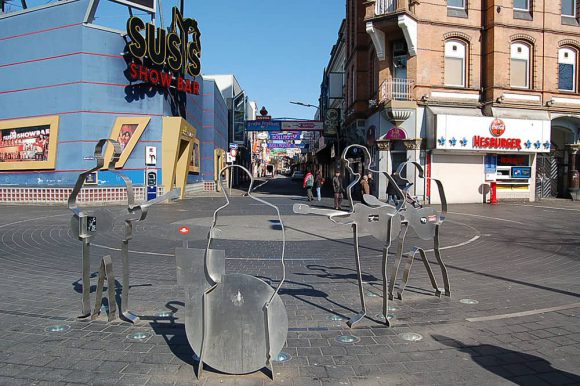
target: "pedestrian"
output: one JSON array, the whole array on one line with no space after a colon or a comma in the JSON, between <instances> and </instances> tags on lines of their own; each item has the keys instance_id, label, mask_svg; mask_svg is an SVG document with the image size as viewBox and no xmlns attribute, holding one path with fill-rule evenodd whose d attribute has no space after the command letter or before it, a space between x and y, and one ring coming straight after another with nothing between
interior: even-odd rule
<instances>
[{"instance_id":1,"label":"pedestrian","mask_svg":"<svg viewBox=\"0 0 580 386\"><path fill-rule=\"evenodd\" d=\"M367 175L364 175L360 183L363 196L364 198L364 195L369 195L370 193L370 188L369 184L368 177Z\"/></svg>"},{"instance_id":2,"label":"pedestrian","mask_svg":"<svg viewBox=\"0 0 580 386\"><path fill-rule=\"evenodd\" d=\"M370 191L369 194L374 194L375 190L375 183L373 177L372 172L369 171L367 175L368 178L369 190Z\"/></svg>"},{"instance_id":3,"label":"pedestrian","mask_svg":"<svg viewBox=\"0 0 580 386\"><path fill-rule=\"evenodd\" d=\"M333 185L334 197L334 208L338 210L341 210L341 205L343 197L343 191L344 191L342 179L341 175L339 170L337 170L334 177L332 181Z\"/></svg>"},{"instance_id":4,"label":"pedestrian","mask_svg":"<svg viewBox=\"0 0 580 386\"><path fill-rule=\"evenodd\" d=\"M387 194L387 201L388 203L392 203L392 205L396 205L398 201L399 197L398 196L398 191L396 187L395 188L395 183L391 182L388 179ZM397 182L397 174L395 171L392 175L393 180Z\"/></svg>"},{"instance_id":5,"label":"pedestrian","mask_svg":"<svg viewBox=\"0 0 580 386\"><path fill-rule=\"evenodd\" d=\"M312 189L314 185L314 177L310 171L307 171L303 181L303 188L306 188L307 192L308 201L313 201L313 196Z\"/></svg>"},{"instance_id":6,"label":"pedestrian","mask_svg":"<svg viewBox=\"0 0 580 386\"><path fill-rule=\"evenodd\" d=\"M317 195L317 199L320 203L321 199L321 188L325 181L324 180L324 179L320 170L318 170L318 171L315 178L315 186Z\"/></svg>"}]
</instances>

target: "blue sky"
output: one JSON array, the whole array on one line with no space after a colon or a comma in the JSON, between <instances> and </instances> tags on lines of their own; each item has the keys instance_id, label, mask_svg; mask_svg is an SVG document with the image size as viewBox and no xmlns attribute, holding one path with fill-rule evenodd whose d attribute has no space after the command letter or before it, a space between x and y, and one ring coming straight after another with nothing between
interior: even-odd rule
<instances>
[{"instance_id":1,"label":"blue sky","mask_svg":"<svg viewBox=\"0 0 580 386\"><path fill-rule=\"evenodd\" d=\"M292 105L290 100L317 105L323 70L328 63L331 48L336 42L341 21L345 16L345 0L294 0L290 1L262 0L185 0L185 16L197 19L202 33L202 73L207 74L234 74L249 97L258 103L258 108L264 105L273 117L312 118L316 110L312 108ZM124 30L129 11L124 7L101 0L95 23L111 26ZM171 7L179 4L179 0L163 0L164 27L171 22ZM27 0L29 7L45 4L52 0ZM9 0L15 10L21 1ZM138 10L135 15L143 15Z\"/></svg>"}]
</instances>

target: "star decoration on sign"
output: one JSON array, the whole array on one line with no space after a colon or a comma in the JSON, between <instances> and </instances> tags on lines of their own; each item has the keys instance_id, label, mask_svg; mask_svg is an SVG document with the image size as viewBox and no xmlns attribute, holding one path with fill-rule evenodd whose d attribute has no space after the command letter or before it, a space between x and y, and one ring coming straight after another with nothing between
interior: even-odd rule
<instances>
[{"instance_id":1,"label":"star decoration on sign","mask_svg":"<svg viewBox=\"0 0 580 386\"><path fill-rule=\"evenodd\" d=\"M525 147L528 149L530 148L532 144L530 140L528 140L528 141L524 143Z\"/></svg>"},{"instance_id":2,"label":"star decoration on sign","mask_svg":"<svg viewBox=\"0 0 580 386\"><path fill-rule=\"evenodd\" d=\"M448 141L450 142L451 146L456 146L457 142L457 141L453 136L452 139Z\"/></svg>"},{"instance_id":3,"label":"star decoration on sign","mask_svg":"<svg viewBox=\"0 0 580 386\"><path fill-rule=\"evenodd\" d=\"M444 146L446 142L446 138L442 136L438 141L440 145L440 146Z\"/></svg>"},{"instance_id":4,"label":"star decoration on sign","mask_svg":"<svg viewBox=\"0 0 580 386\"><path fill-rule=\"evenodd\" d=\"M549 141L547 141L543 144L546 149L550 149L551 147L551 145Z\"/></svg>"},{"instance_id":5,"label":"star decoration on sign","mask_svg":"<svg viewBox=\"0 0 580 386\"><path fill-rule=\"evenodd\" d=\"M464 138L460 140L461 147L462 146L464 147L467 146L468 141L466 137L464 137Z\"/></svg>"},{"instance_id":6,"label":"star decoration on sign","mask_svg":"<svg viewBox=\"0 0 580 386\"><path fill-rule=\"evenodd\" d=\"M539 140L535 142L534 145L535 148L538 149L541 147L541 143Z\"/></svg>"}]
</instances>

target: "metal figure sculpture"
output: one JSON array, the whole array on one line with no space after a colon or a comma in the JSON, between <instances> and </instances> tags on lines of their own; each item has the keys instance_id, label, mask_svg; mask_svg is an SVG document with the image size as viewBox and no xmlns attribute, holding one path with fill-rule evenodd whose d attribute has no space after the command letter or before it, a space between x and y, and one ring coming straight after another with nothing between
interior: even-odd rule
<instances>
[{"instance_id":1,"label":"metal figure sculpture","mask_svg":"<svg viewBox=\"0 0 580 386\"><path fill-rule=\"evenodd\" d=\"M442 273L445 295L450 297L450 285L447 270L440 253L439 228L445 220L447 211L447 201L442 183L437 178L425 177L422 166L418 162L410 161L400 165L396 172L402 180L410 187L411 183L401 174L409 164L417 168L419 178L425 178L436 183L441 201L441 209L439 213L435 208L421 204L417 198L410 195L406 189L402 190L391 175L386 171L381 171L387 178L389 183L393 185L400 199L399 203L401 216L401 230L399 234L399 243L397 253L397 260L389 282L388 294L390 301L394 299L393 293L399 269L403 259L403 250L408 229L410 226L421 240L434 240L434 253ZM405 254L406 261L403 279L396 297L401 300L405 289L410 277L410 272L415 257L418 252L426 268L431 284L435 291L435 295L439 297L441 293L423 247L414 247L410 252ZM365 196L365 202L376 207L380 207L386 204L372 196Z\"/></svg>"},{"instance_id":2,"label":"metal figure sculpture","mask_svg":"<svg viewBox=\"0 0 580 386\"><path fill-rule=\"evenodd\" d=\"M155 199L139 205L134 205L134 193L132 181L124 174L114 169L122 151L121 147L117 141L109 139L100 139L95 148L94 155L97 162L96 166L80 174L68 200L68 207L73 213L71 228L74 234L83 242L82 273L82 317L91 316L90 307L90 243L98 233L112 231L115 220L120 219L124 221L125 226L121 249L122 269L122 282L121 313L126 320L133 323L140 320L133 312L129 311L129 260L128 256L129 242L133 237L133 222L145 220L150 206L171 199L179 198L180 189L175 189ZM89 174L102 169L105 164L103 153L103 147L108 141L114 148L112 157L105 170L111 171L120 177L124 182L126 187L128 203L127 210L120 213L113 213L105 208L100 208L92 211L82 210L78 207L77 198ZM109 321L116 319L116 312L114 292L115 288L111 257L106 255L102 260L98 278L97 293L97 298L92 318L96 318L100 312L101 298L105 275L107 277L109 297Z\"/></svg>"},{"instance_id":3,"label":"metal figure sculpture","mask_svg":"<svg viewBox=\"0 0 580 386\"><path fill-rule=\"evenodd\" d=\"M105 170L113 169L121 154L122 149L118 142L110 139L100 139L95 147L94 156L97 163L96 166L80 174L68 199L68 208L73 212L73 216L71 220L71 231L83 242L82 251L82 311L79 317L83 318L91 316L90 303L90 244L97 234L97 233L111 231L113 227L114 217L111 212L103 208L92 211L80 209L77 204L77 197L83 186L88 175L103 168L105 164L103 153L103 147L109 141L114 148L112 157ZM109 315L111 315L113 310L110 304L110 310Z\"/></svg>"},{"instance_id":4,"label":"metal figure sculpture","mask_svg":"<svg viewBox=\"0 0 580 386\"><path fill-rule=\"evenodd\" d=\"M352 149L360 149L365 155L364 170L370 170L371 157L367 148L360 145L350 145L342 152L342 160L349 171L354 177L347 188L347 197L351 206L351 212L346 213L342 211L317 208L311 207L305 204L296 204L292 207L294 212L300 214L308 214L325 215L334 223L351 226L353 231L354 250L361 307L361 311L351 317L347 324L350 327L361 321L366 315L366 304L361 270L359 241L360 233L368 233L378 240L384 243L382 261L383 295L383 303L382 312L385 324L390 327L390 322L387 316L388 304L388 286L387 273L388 251L391 245L393 231L399 233L401 220L399 216L400 207L395 207L382 202L380 206L372 207L361 203L353 204L352 189L361 180L361 174L353 170L347 157L347 153Z\"/></svg>"},{"instance_id":5,"label":"metal figure sculpture","mask_svg":"<svg viewBox=\"0 0 580 386\"><path fill-rule=\"evenodd\" d=\"M225 273L225 251L211 248L217 230L216 225L219 213L230 204L226 188L222 184L222 191L227 202L214 212L213 219L207 238L207 249L176 248L177 277L178 284L185 287L186 301L185 327L189 343L198 357L199 362L196 374L199 380L205 363L218 371L233 374L244 374L254 372L266 367L271 369L273 378L272 360L279 354L286 340L288 328L288 320L285 307L278 293L285 280L285 233L284 226L277 207L252 195L253 177L247 169L238 165L230 165L220 170L220 176L227 170L236 167L245 172L250 178L250 187L245 195L258 202L274 209L282 232L282 250L281 254L282 278L275 289L262 280L250 275L239 273ZM177 229L183 239L190 231L188 227L182 226Z\"/></svg>"}]
</instances>

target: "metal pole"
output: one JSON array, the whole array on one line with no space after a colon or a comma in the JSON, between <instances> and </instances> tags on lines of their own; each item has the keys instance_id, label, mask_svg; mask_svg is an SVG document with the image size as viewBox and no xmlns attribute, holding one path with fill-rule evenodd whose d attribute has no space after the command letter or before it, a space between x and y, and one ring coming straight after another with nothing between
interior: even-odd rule
<instances>
[{"instance_id":1,"label":"metal pole","mask_svg":"<svg viewBox=\"0 0 580 386\"><path fill-rule=\"evenodd\" d=\"M3 13L4 13L5 9L4 4L4 0L0 0L0 12Z\"/></svg>"},{"instance_id":2,"label":"metal pole","mask_svg":"<svg viewBox=\"0 0 580 386\"><path fill-rule=\"evenodd\" d=\"M183 16L184 14L184 0L181 0L180 3L180 11Z\"/></svg>"}]
</instances>

